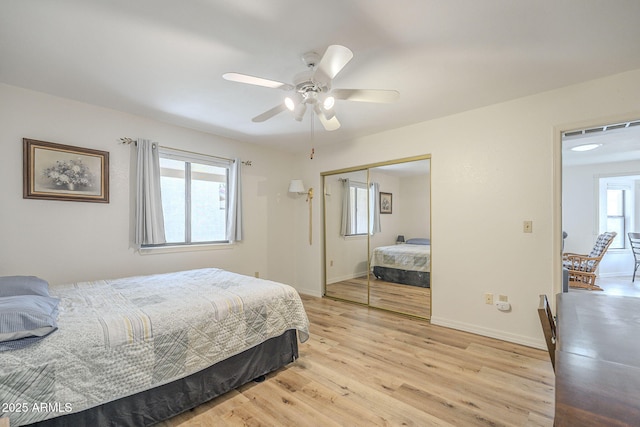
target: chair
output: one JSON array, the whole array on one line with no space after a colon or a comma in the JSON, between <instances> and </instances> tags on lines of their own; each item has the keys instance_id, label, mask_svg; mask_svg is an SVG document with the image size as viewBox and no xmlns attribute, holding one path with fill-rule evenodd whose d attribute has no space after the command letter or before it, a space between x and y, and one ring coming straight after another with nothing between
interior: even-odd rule
<instances>
[{"instance_id":1,"label":"chair","mask_svg":"<svg viewBox=\"0 0 640 427\"><path fill-rule=\"evenodd\" d=\"M596 278L595 272L598 266L600 261L618 233L615 232L605 232L599 235L592 250L588 255L584 255L572 253L563 253L563 267L569 269L569 287L583 288L591 290L602 290L602 288L595 284Z\"/></svg>"},{"instance_id":2,"label":"chair","mask_svg":"<svg viewBox=\"0 0 640 427\"><path fill-rule=\"evenodd\" d=\"M540 301L538 311L539 316L546 342L553 369L555 370L555 358L556 336L556 323L553 315L546 295L540 295Z\"/></svg>"},{"instance_id":3,"label":"chair","mask_svg":"<svg viewBox=\"0 0 640 427\"><path fill-rule=\"evenodd\" d=\"M628 232L628 236L630 243L635 262L632 282L634 283L637 270L640 265L640 233L636 233Z\"/></svg>"}]
</instances>

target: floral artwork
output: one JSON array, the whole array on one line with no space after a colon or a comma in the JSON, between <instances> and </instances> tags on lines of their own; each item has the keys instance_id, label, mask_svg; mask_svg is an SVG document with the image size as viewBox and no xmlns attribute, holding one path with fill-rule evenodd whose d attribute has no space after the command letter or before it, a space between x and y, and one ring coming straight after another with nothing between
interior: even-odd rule
<instances>
[{"instance_id":1,"label":"floral artwork","mask_svg":"<svg viewBox=\"0 0 640 427\"><path fill-rule=\"evenodd\" d=\"M109 203L109 152L27 139L23 139L23 158L24 168L23 189L23 197L28 198L73 201L102 202Z\"/></svg>"},{"instance_id":2,"label":"floral artwork","mask_svg":"<svg viewBox=\"0 0 640 427\"><path fill-rule=\"evenodd\" d=\"M391 214L392 212L392 194L390 193L380 192L380 213L383 214Z\"/></svg>"},{"instance_id":3,"label":"floral artwork","mask_svg":"<svg viewBox=\"0 0 640 427\"><path fill-rule=\"evenodd\" d=\"M77 160L63 161L56 161L56 165L45 169L43 174L58 186L63 186L72 191L79 190L82 188L92 187L94 178L88 167L84 163L83 165L81 158Z\"/></svg>"}]
</instances>

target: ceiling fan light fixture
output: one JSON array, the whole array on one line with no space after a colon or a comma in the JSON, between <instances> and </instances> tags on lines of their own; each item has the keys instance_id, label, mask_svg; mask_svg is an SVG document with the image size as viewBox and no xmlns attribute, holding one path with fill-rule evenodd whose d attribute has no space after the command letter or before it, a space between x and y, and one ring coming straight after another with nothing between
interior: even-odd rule
<instances>
[{"instance_id":1,"label":"ceiling fan light fixture","mask_svg":"<svg viewBox=\"0 0 640 427\"><path fill-rule=\"evenodd\" d=\"M296 121L302 121L303 118L307 108L306 104L302 103L295 105L294 113L294 117Z\"/></svg>"},{"instance_id":2,"label":"ceiling fan light fixture","mask_svg":"<svg viewBox=\"0 0 640 427\"><path fill-rule=\"evenodd\" d=\"M326 119L326 120L330 120L334 118L335 116L335 112L334 110L331 110L324 112L324 115Z\"/></svg>"},{"instance_id":3,"label":"ceiling fan light fixture","mask_svg":"<svg viewBox=\"0 0 640 427\"><path fill-rule=\"evenodd\" d=\"M327 96L324 101L323 104L323 108L326 110L330 110L334 107L335 103L335 98L332 96Z\"/></svg>"},{"instance_id":4,"label":"ceiling fan light fixture","mask_svg":"<svg viewBox=\"0 0 640 427\"><path fill-rule=\"evenodd\" d=\"M318 115L322 115L325 119L326 120L332 120L335 116L335 111L336 110L332 109L327 110L318 108L317 107L316 112Z\"/></svg>"},{"instance_id":5,"label":"ceiling fan light fixture","mask_svg":"<svg viewBox=\"0 0 640 427\"><path fill-rule=\"evenodd\" d=\"M398 91L392 90L358 89L332 89L333 80L350 61L353 57L353 51L341 45L330 45L322 56L314 52L309 52L303 55L302 59L307 67L306 71L296 74L291 84L240 73L224 73L223 78L230 81L272 88L277 88L294 92L279 102L276 106L253 118L253 122L263 122L288 109L297 121L302 121L308 105L319 119L325 130L332 131L339 129L341 125L335 114L334 108L336 99L341 100L365 102L386 103L397 101L399 95Z\"/></svg>"},{"instance_id":6,"label":"ceiling fan light fixture","mask_svg":"<svg viewBox=\"0 0 640 427\"><path fill-rule=\"evenodd\" d=\"M290 97L286 97L284 101L286 108L290 111L294 111L296 106L296 104L294 100Z\"/></svg>"}]
</instances>

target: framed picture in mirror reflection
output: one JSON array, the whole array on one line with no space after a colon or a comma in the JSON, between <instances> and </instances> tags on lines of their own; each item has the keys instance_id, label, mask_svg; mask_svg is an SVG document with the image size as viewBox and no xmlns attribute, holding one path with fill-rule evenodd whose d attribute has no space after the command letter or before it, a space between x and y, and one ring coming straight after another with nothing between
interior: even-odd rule
<instances>
[{"instance_id":1,"label":"framed picture in mirror reflection","mask_svg":"<svg viewBox=\"0 0 640 427\"><path fill-rule=\"evenodd\" d=\"M383 214L391 214L392 212L392 193L380 192L380 213Z\"/></svg>"}]
</instances>

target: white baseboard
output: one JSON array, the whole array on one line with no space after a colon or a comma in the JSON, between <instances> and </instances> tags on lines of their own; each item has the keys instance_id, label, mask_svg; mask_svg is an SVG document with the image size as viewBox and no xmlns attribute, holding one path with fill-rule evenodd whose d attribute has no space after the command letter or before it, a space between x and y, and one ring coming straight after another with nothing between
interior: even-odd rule
<instances>
[{"instance_id":1,"label":"white baseboard","mask_svg":"<svg viewBox=\"0 0 640 427\"><path fill-rule=\"evenodd\" d=\"M362 271L364 272L358 272L338 277L334 277L327 280L331 280L332 281L327 283L327 284L331 284L339 282L353 279L365 276L367 275L367 271Z\"/></svg>"},{"instance_id":2,"label":"white baseboard","mask_svg":"<svg viewBox=\"0 0 640 427\"><path fill-rule=\"evenodd\" d=\"M296 288L299 294L310 295L308 296L319 297L323 297L322 292L315 289Z\"/></svg>"},{"instance_id":3,"label":"white baseboard","mask_svg":"<svg viewBox=\"0 0 640 427\"><path fill-rule=\"evenodd\" d=\"M437 316L432 316L430 320L432 324L472 333L522 345L543 350L547 350L546 343L543 339L533 339L529 337L513 334L498 330L480 327L476 325L435 317Z\"/></svg>"}]
</instances>

